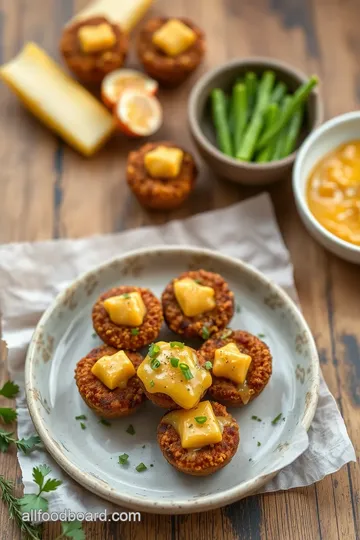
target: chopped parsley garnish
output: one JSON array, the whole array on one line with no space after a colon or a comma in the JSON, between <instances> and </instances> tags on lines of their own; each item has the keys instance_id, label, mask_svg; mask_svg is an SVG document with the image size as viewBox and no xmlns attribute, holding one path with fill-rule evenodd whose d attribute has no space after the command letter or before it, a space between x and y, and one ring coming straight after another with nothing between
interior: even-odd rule
<instances>
[{"instance_id":1,"label":"chopped parsley garnish","mask_svg":"<svg viewBox=\"0 0 360 540\"><path fill-rule=\"evenodd\" d=\"M236 309L236 313L240 313L241 312L241 308L240 305L236 304L236 308L234 309Z\"/></svg>"},{"instance_id":2,"label":"chopped parsley garnish","mask_svg":"<svg viewBox=\"0 0 360 540\"><path fill-rule=\"evenodd\" d=\"M232 330L230 329L226 329L221 336L221 339L227 339L232 334Z\"/></svg>"},{"instance_id":3,"label":"chopped parsley garnish","mask_svg":"<svg viewBox=\"0 0 360 540\"><path fill-rule=\"evenodd\" d=\"M199 424L203 424L207 421L207 417L205 416L199 416L194 418L197 423Z\"/></svg>"},{"instance_id":4,"label":"chopped parsley garnish","mask_svg":"<svg viewBox=\"0 0 360 540\"><path fill-rule=\"evenodd\" d=\"M96 338L97 336L98 335L94 332L93 334L92 332L92 338Z\"/></svg>"},{"instance_id":5,"label":"chopped parsley garnish","mask_svg":"<svg viewBox=\"0 0 360 540\"><path fill-rule=\"evenodd\" d=\"M154 387L155 384L153 380L151 380L149 384L151 388Z\"/></svg>"},{"instance_id":6,"label":"chopped parsley garnish","mask_svg":"<svg viewBox=\"0 0 360 540\"><path fill-rule=\"evenodd\" d=\"M131 435L134 435L135 434L135 430L132 424L130 424L126 430L127 433Z\"/></svg>"},{"instance_id":7,"label":"chopped parsley garnish","mask_svg":"<svg viewBox=\"0 0 360 540\"><path fill-rule=\"evenodd\" d=\"M128 299L130 298L130 293L126 293L122 294L123 298Z\"/></svg>"},{"instance_id":8,"label":"chopped parsley garnish","mask_svg":"<svg viewBox=\"0 0 360 540\"><path fill-rule=\"evenodd\" d=\"M142 447L142 449L145 449L146 445L144 444Z\"/></svg>"},{"instance_id":9,"label":"chopped parsley garnish","mask_svg":"<svg viewBox=\"0 0 360 540\"><path fill-rule=\"evenodd\" d=\"M261 447L261 443L259 440L257 443L258 448L260 445Z\"/></svg>"},{"instance_id":10,"label":"chopped parsley garnish","mask_svg":"<svg viewBox=\"0 0 360 540\"><path fill-rule=\"evenodd\" d=\"M177 341L174 341L170 342L170 347L173 348L180 348L180 349L184 348L185 344L182 342Z\"/></svg>"},{"instance_id":11,"label":"chopped parsley garnish","mask_svg":"<svg viewBox=\"0 0 360 540\"><path fill-rule=\"evenodd\" d=\"M156 358L152 358L151 362L150 363L150 367L154 370L158 369L160 366L160 361Z\"/></svg>"},{"instance_id":12,"label":"chopped parsley garnish","mask_svg":"<svg viewBox=\"0 0 360 540\"><path fill-rule=\"evenodd\" d=\"M278 423L282 416L282 413L280 413L272 420L271 424L272 422L272 425L276 425Z\"/></svg>"},{"instance_id":13,"label":"chopped parsley garnish","mask_svg":"<svg viewBox=\"0 0 360 540\"><path fill-rule=\"evenodd\" d=\"M264 338L267 336L265 334L261 333L260 333L256 335L260 338Z\"/></svg>"},{"instance_id":14,"label":"chopped parsley garnish","mask_svg":"<svg viewBox=\"0 0 360 540\"><path fill-rule=\"evenodd\" d=\"M170 360L171 365L176 368L178 367L179 363L179 358L173 357L171 357Z\"/></svg>"},{"instance_id":15,"label":"chopped parsley garnish","mask_svg":"<svg viewBox=\"0 0 360 540\"><path fill-rule=\"evenodd\" d=\"M138 472L142 472L146 470L147 470L147 468L144 463L140 463L136 468L137 473Z\"/></svg>"},{"instance_id":16,"label":"chopped parsley garnish","mask_svg":"<svg viewBox=\"0 0 360 540\"><path fill-rule=\"evenodd\" d=\"M186 380L189 380L193 378L194 377L190 370L189 366L185 363L180 363L179 366Z\"/></svg>"},{"instance_id":17,"label":"chopped parsley garnish","mask_svg":"<svg viewBox=\"0 0 360 540\"><path fill-rule=\"evenodd\" d=\"M86 429L86 427L85 423L81 422L80 423L81 429L84 430Z\"/></svg>"},{"instance_id":18,"label":"chopped parsley garnish","mask_svg":"<svg viewBox=\"0 0 360 540\"><path fill-rule=\"evenodd\" d=\"M111 425L111 423L107 420L103 418L102 417L99 421L99 423L100 423L105 426L110 427Z\"/></svg>"},{"instance_id":19,"label":"chopped parsley garnish","mask_svg":"<svg viewBox=\"0 0 360 540\"><path fill-rule=\"evenodd\" d=\"M160 347L157 345L153 343L152 343L149 348L148 354L150 358L156 358L160 352Z\"/></svg>"},{"instance_id":20,"label":"chopped parsley garnish","mask_svg":"<svg viewBox=\"0 0 360 540\"><path fill-rule=\"evenodd\" d=\"M204 326L203 325L201 334L203 339L206 340L210 337L210 332L208 327Z\"/></svg>"},{"instance_id":21,"label":"chopped parsley garnish","mask_svg":"<svg viewBox=\"0 0 360 540\"><path fill-rule=\"evenodd\" d=\"M152 464L150 464L150 467L154 467L154 465Z\"/></svg>"},{"instance_id":22,"label":"chopped parsley garnish","mask_svg":"<svg viewBox=\"0 0 360 540\"><path fill-rule=\"evenodd\" d=\"M78 415L80 416L76 416L75 419L76 420L87 420L87 419L86 415Z\"/></svg>"},{"instance_id":23,"label":"chopped parsley garnish","mask_svg":"<svg viewBox=\"0 0 360 540\"><path fill-rule=\"evenodd\" d=\"M210 361L206 361L204 365L205 369L207 370L211 370L213 366L212 362Z\"/></svg>"},{"instance_id":24,"label":"chopped parsley garnish","mask_svg":"<svg viewBox=\"0 0 360 540\"><path fill-rule=\"evenodd\" d=\"M122 466L123 465L127 464L129 456L129 455L125 453L119 456L119 462Z\"/></svg>"},{"instance_id":25,"label":"chopped parsley garnish","mask_svg":"<svg viewBox=\"0 0 360 540\"><path fill-rule=\"evenodd\" d=\"M257 417L259 416L254 415L250 418L253 420L260 422L262 421L261 418Z\"/></svg>"},{"instance_id":26,"label":"chopped parsley garnish","mask_svg":"<svg viewBox=\"0 0 360 540\"><path fill-rule=\"evenodd\" d=\"M138 328L132 328L131 330L131 334L135 336L139 334L139 332L140 332Z\"/></svg>"}]
</instances>

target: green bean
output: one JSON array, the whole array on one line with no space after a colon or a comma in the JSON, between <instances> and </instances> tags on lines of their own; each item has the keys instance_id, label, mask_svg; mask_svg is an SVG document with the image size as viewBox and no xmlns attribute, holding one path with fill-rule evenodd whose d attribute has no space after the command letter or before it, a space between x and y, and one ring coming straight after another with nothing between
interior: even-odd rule
<instances>
[{"instance_id":1,"label":"green bean","mask_svg":"<svg viewBox=\"0 0 360 540\"><path fill-rule=\"evenodd\" d=\"M276 84L276 85L271 95L271 100L270 98L271 103L275 103L280 104L287 92L287 88L286 84L281 81Z\"/></svg>"},{"instance_id":2,"label":"green bean","mask_svg":"<svg viewBox=\"0 0 360 540\"><path fill-rule=\"evenodd\" d=\"M242 137L246 127L248 115L248 106L246 88L245 84L241 83L237 83L233 88L233 95L232 99L233 103L233 118L234 126L233 130L234 150L235 155L240 148L241 142Z\"/></svg>"},{"instance_id":3,"label":"green bean","mask_svg":"<svg viewBox=\"0 0 360 540\"><path fill-rule=\"evenodd\" d=\"M284 146L283 151L283 155L280 157L285 157L289 155L294 151L299 134L302 126L304 109L302 107L296 111L290 121L287 127L287 137Z\"/></svg>"},{"instance_id":4,"label":"green bean","mask_svg":"<svg viewBox=\"0 0 360 540\"><path fill-rule=\"evenodd\" d=\"M286 124L276 137L272 141L274 145L273 150L272 157L272 161L276 160L281 159L283 155L287 137L287 132L288 124ZM281 114L285 111L293 99L290 95L286 95L283 101L283 104Z\"/></svg>"},{"instance_id":5,"label":"green bean","mask_svg":"<svg viewBox=\"0 0 360 540\"><path fill-rule=\"evenodd\" d=\"M289 121L293 114L308 97L312 90L318 84L318 79L316 76L312 76L307 82L300 86L293 96L291 101L281 114L277 122L270 128L264 132L257 144L257 150L263 149L273 137L280 133L280 132Z\"/></svg>"},{"instance_id":6,"label":"green bean","mask_svg":"<svg viewBox=\"0 0 360 540\"><path fill-rule=\"evenodd\" d=\"M271 103L267 108L265 114L265 129L269 128L276 120L280 113L280 109L277 103ZM271 161L274 149L274 145L272 141L257 155L257 156L255 161L259 163L267 162Z\"/></svg>"},{"instance_id":7,"label":"green bean","mask_svg":"<svg viewBox=\"0 0 360 540\"><path fill-rule=\"evenodd\" d=\"M249 120L254 109L256 101L256 97L258 84L257 75L253 72L246 72L245 77L245 82L246 90L248 101L248 105L249 113L248 118Z\"/></svg>"},{"instance_id":8,"label":"green bean","mask_svg":"<svg viewBox=\"0 0 360 540\"><path fill-rule=\"evenodd\" d=\"M226 97L222 89L213 89L211 93L211 97L213 121L216 131L217 143L220 150L224 153L229 156L233 156L232 146L229 127L227 117L227 106Z\"/></svg>"},{"instance_id":9,"label":"green bean","mask_svg":"<svg viewBox=\"0 0 360 540\"><path fill-rule=\"evenodd\" d=\"M263 126L264 118L263 118L265 110L270 100L270 96L275 80L275 73L272 71L265 71L262 77L258 89L255 107L251 120L245 132L240 148L236 154L236 158L245 161L250 161L254 154L258 139L260 135Z\"/></svg>"}]
</instances>

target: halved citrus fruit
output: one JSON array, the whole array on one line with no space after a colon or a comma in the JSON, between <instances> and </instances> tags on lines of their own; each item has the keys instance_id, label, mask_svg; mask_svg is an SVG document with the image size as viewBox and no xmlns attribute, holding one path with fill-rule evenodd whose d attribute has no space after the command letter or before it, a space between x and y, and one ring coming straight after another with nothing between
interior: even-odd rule
<instances>
[{"instance_id":1,"label":"halved citrus fruit","mask_svg":"<svg viewBox=\"0 0 360 540\"><path fill-rule=\"evenodd\" d=\"M154 96L152 96L143 91L132 89L127 89L122 92L114 108L114 115L119 128L126 134L130 136L137 137L149 136L157 131L161 127L163 119L162 107L158 99Z\"/></svg>"},{"instance_id":2,"label":"halved citrus fruit","mask_svg":"<svg viewBox=\"0 0 360 540\"><path fill-rule=\"evenodd\" d=\"M101 93L103 101L108 107L113 108L122 92L127 89L134 89L143 91L150 95L156 94L158 90L158 83L144 74L138 71L129 69L119 69L111 72L102 80Z\"/></svg>"}]
</instances>

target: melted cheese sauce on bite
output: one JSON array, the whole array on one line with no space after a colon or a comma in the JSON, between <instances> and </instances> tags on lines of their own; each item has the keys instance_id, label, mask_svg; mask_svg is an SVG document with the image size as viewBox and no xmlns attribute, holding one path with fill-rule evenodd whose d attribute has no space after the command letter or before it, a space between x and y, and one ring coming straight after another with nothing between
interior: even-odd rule
<instances>
[{"instance_id":1,"label":"melted cheese sauce on bite","mask_svg":"<svg viewBox=\"0 0 360 540\"><path fill-rule=\"evenodd\" d=\"M162 393L172 398L176 404L185 409L191 409L197 405L205 391L211 386L212 378L209 372L203 368L199 366L197 356L195 351L189 347L185 346L181 347L177 346L172 347L170 343L163 342L159 342L155 345L159 348L158 354L151 356L148 354L137 370L137 374L140 379L149 393ZM185 375L186 370L180 369L184 365L188 366L189 372L193 377L188 379Z\"/></svg>"},{"instance_id":2,"label":"melted cheese sauce on bite","mask_svg":"<svg viewBox=\"0 0 360 540\"><path fill-rule=\"evenodd\" d=\"M179 435L181 440L181 446L185 449L189 449L198 450L210 444L215 444L222 441L223 426L231 424L231 419L224 417L216 417L211 404L208 400L200 403L197 407L190 410L179 410L173 411L167 414L162 418L161 422L172 425Z\"/></svg>"},{"instance_id":3,"label":"melted cheese sauce on bite","mask_svg":"<svg viewBox=\"0 0 360 540\"><path fill-rule=\"evenodd\" d=\"M360 245L360 140L343 144L320 160L313 170L308 180L306 196L309 208L318 222L330 232L343 240L356 245Z\"/></svg>"}]
</instances>

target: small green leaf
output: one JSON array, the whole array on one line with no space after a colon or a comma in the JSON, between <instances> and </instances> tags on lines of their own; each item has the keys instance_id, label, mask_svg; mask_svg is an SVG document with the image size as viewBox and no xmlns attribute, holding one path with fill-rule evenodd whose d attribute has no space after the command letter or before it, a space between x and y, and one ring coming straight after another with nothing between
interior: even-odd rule
<instances>
[{"instance_id":1,"label":"small green leaf","mask_svg":"<svg viewBox=\"0 0 360 540\"><path fill-rule=\"evenodd\" d=\"M131 435L134 435L135 434L135 430L132 424L130 424L126 430L127 433Z\"/></svg>"},{"instance_id":2,"label":"small green leaf","mask_svg":"<svg viewBox=\"0 0 360 540\"><path fill-rule=\"evenodd\" d=\"M60 480L50 478L50 479L47 480L42 489L42 492L48 492L55 491L63 482Z\"/></svg>"},{"instance_id":3,"label":"small green leaf","mask_svg":"<svg viewBox=\"0 0 360 540\"><path fill-rule=\"evenodd\" d=\"M16 396L19 391L19 386L12 381L8 380L3 386L0 390L0 395L10 399Z\"/></svg>"},{"instance_id":4,"label":"small green leaf","mask_svg":"<svg viewBox=\"0 0 360 540\"><path fill-rule=\"evenodd\" d=\"M111 427L111 423L107 420L103 418L102 417L99 421L99 423L101 423L103 425L107 427Z\"/></svg>"},{"instance_id":5,"label":"small green leaf","mask_svg":"<svg viewBox=\"0 0 360 540\"><path fill-rule=\"evenodd\" d=\"M96 338L97 336L98 335L94 332L93 334L92 332L92 338Z\"/></svg>"},{"instance_id":6,"label":"small green leaf","mask_svg":"<svg viewBox=\"0 0 360 540\"><path fill-rule=\"evenodd\" d=\"M257 334L257 338L258 337L261 339L266 337L266 335L262 333Z\"/></svg>"},{"instance_id":7,"label":"small green leaf","mask_svg":"<svg viewBox=\"0 0 360 540\"><path fill-rule=\"evenodd\" d=\"M81 429L84 430L86 429L86 426L84 422L80 422Z\"/></svg>"},{"instance_id":8,"label":"small green leaf","mask_svg":"<svg viewBox=\"0 0 360 540\"><path fill-rule=\"evenodd\" d=\"M147 468L144 463L140 463L136 468L137 472L142 472L146 470L147 470Z\"/></svg>"},{"instance_id":9,"label":"small green leaf","mask_svg":"<svg viewBox=\"0 0 360 540\"><path fill-rule=\"evenodd\" d=\"M33 435L26 439L23 438L15 442L18 449L20 449L23 453L27 455L28 454L32 451L40 444L41 444L41 440L39 436L37 435Z\"/></svg>"},{"instance_id":10,"label":"small green leaf","mask_svg":"<svg viewBox=\"0 0 360 540\"><path fill-rule=\"evenodd\" d=\"M1 429L0 430L0 451L3 453L7 452L7 451L9 447L10 443L14 442L13 436L13 432L6 432L5 430Z\"/></svg>"},{"instance_id":11,"label":"small green leaf","mask_svg":"<svg viewBox=\"0 0 360 540\"><path fill-rule=\"evenodd\" d=\"M125 453L119 456L119 463L123 465L126 464L127 464L129 456L129 455Z\"/></svg>"},{"instance_id":12,"label":"small green leaf","mask_svg":"<svg viewBox=\"0 0 360 540\"><path fill-rule=\"evenodd\" d=\"M21 507L22 513L29 513L33 511L41 510L45 512L48 510L48 501L44 498L38 495L34 494L27 494L18 500Z\"/></svg>"},{"instance_id":13,"label":"small green leaf","mask_svg":"<svg viewBox=\"0 0 360 540\"><path fill-rule=\"evenodd\" d=\"M86 415L82 414L82 415L77 416L76 415L75 420L87 420L87 419Z\"/></svg>"},{"instance_id":14,"label":"small green leaf","mask_svg":"<svg viewBox=\"0 0 360 540\"><path fill-rule=\"evenodd\" d=\"M210 332L208 327L203 325L201 334L203 339L205 340L209 339L210 335Z\"/></svg>"},{"instance_id":15,"label":"small green leaf","mask_svg":"<svg viewBox=\"0 0 360 540\"><path fill-rule=\"evenodd\" d=\"M261 447L261 443L259 440L257 443L258 448L260 445Z\"/></svg>"},{"instance_id":16,"label":"small green leaf","mask_svg":"<svg viewBox=\"0 0 360 540\"><path fill-rule=\"evenodd\" d=\"M8 424L14 421L17 417L17 413L13 408L9 408L5 407L6 408L0 408L0 415L5 423Z\"/></svg>"},{"instance_id":17,"label":"small green leaf","mask_svg":"<svg viewBox=\"0 0 360 540\"><path fill-rule=\"evenodd\" d=\"M123 298L128 299L130 298L130 293L124 293L122 294Z\"/></svg>"},{"instance_id":18,"label":"small green leaf","mask_svg":"<svg viewBox=\"0 0 360 540\"><path fill-rule=\"evenodd\" d=\"M236 304L236 308L234 309L236 309L236 313L241 313L241 309L240 305Z\"/></svg>"},{"instance_id":19,"label":"small green leaf","mask_svg":"<svg viewBox=\"0 0 360 540\"><path fill-rule=\"evenodd\" d=\"M63 522L61 523L61 527L62 535L67 538L71 538L74 540L85 540L86 536L85 537L85 533L82 528L82 523L79 521L72 521L70 522Z\"/></svg>"},{"instance_id":20,"label":"small green leaf","mask_svg":"<svg viewBox=\"0 0 360 540\"><path fill-rule=\"evenodd\" d=\"M131 330L131 334L134 336L138 335L140 331L139 328L134 328L132 329Z\"/></svg>"},{"instance_id":21,"label":"small green leaf","mask_svg":"<svg viewBox=\"0 0 360 540\"><path fill-rule=\"evenodd\" d=\"M272 420L271 424L272 422L272 425L276 425L278 423L282 416L282 413L280 413Z\"/></svg>"},{"instance_id":22,"label":"small green leaf","mask_svg":"<svg viewBox=\"0 0 360 540\"><path fill-rule=\"evenodd\" d=\"M205 369L207 370L211 370L213 366L212 362L210 361L206 361L204 365Z\"/></svg>"}]
</instances>

